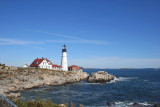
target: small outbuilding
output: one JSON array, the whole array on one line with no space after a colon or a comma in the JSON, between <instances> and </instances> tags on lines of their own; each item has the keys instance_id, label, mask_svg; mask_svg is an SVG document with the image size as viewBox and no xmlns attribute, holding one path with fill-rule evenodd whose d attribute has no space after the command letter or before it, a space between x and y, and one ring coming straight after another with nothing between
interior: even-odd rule
<instances>
[{"instance_id":1,"label":"small outbuilding","mask_svg":"<svg viewBox=\"0 0 160 107\"><path fill-rule=\"evenodd\" d=\"M56 65L57 64L52 64L52 69L55 70L62 70L62 66Z\"/></svg>"},{"instance_id":2,"label":"small outbuilding","mask_svg":"<svg viewBox=\"0 0 160 107\"><path fill-rule=\"evenodd\" d=\"M21 67L27 68L30 66L26 64Z\"/></svg>"},{"instance_id":3,"label":"small outbuilding","mask_svg":"<svg viewBox=\"0 0 160 107\"><path fill-rule=\"evenodd\" d=\"M73 71L80 70L80 67L75 65L71 65L73 66L69 66L68 69L69 71Z\"/></svg>"}]
</instances>

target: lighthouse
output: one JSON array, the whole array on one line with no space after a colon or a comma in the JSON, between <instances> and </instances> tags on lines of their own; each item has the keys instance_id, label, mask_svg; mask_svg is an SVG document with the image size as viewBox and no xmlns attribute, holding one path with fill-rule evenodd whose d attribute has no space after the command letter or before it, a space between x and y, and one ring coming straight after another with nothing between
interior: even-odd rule
<instances>
[{"instance_id":1,"label":"lighthouse","mask_svg":"<svg viewBox=\"0 0 160 107\"><path fill-rule=\"evenodd\" d=\"M65 44L62 49L62 58L61 62L62 70L64 71L68 71L67 56L66 47Z\"/></svg>"}]
</instances>

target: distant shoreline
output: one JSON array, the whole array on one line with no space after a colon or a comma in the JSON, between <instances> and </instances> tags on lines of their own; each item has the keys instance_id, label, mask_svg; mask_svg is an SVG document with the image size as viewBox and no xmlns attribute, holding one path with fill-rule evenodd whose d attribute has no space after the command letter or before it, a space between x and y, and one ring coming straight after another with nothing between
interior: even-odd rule
<instances>
[{"instance_id":1,"label":"distant shoreline","mask_svg":"<svg viewBox=\"0 0 160 107\"><path fill-rule=\"evenodd\" d=\"M160 69L160 68L82 68L85 69Z\"/></svg>"}]
</instances>

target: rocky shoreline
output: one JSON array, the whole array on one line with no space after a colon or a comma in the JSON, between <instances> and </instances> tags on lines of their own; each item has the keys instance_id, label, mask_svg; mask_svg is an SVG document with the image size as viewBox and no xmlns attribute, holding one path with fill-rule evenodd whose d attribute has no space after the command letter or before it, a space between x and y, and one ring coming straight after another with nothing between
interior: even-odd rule
<instances>
[{"instance_id":1,"label":"rocky shoreline","mask_svg":"<svg viewBox=\"0 0 160 107\"><path fill-rule=\"evenodd\" d=\"M18 97L21 95L20 92L25 90L28 89L45 85L51 85L55 86L68 84L77 82L85 79L88 78L89 75L81 70L75 71L76 72L70 71L67 72L63 71L57 71L45 69L29 68L19 68L15 70L6 70L0 69L0 94L1 94L7 97Z\"/></svg>"}]
</instances>

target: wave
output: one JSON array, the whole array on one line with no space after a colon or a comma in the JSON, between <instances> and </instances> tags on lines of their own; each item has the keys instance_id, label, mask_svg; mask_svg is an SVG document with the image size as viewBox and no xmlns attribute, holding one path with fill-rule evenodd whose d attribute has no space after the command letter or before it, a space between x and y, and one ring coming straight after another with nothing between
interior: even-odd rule
<instances>
[{"instance_id":1,"label":"wave","mask_svg":"<svg viewBox=\"0 0 160 107\"><path fill-rule=\"evenodd\" d=\"M115 77L114 79L109 82L105 82L108 84L109 83L114 83L120 81L130 81L130 80L138 78L139 77L117 77L119 78ZM85 83L88 84L95 85L100 84L102 83Z\"/></svg>"},{"instance_id":2,"label":"wave","mask_svg":"<svg viewBox=\"0 0 160 107\"><path fill-rule=\"evenodd\" d=\"M114 78L114 79L107 83L113 83L119 81L119 78L115 77Z\"/></svg>"},{"instance_id":3,"label":"wave","mask_svg":"<svg viewBox=\"0 0 160 107\"><path fill-rule=\"evenodd\" d=\"M158 106L159 107L160 105L160 104L155 103L141 102L107 102L107 107L149 107Z\"/></svg>"},{"instance_id":4,"label":"wave","mask_svg":"<svg viewBox=\"0 0 160 107\"><path fill-rule=\"evenodd\" d=\"M89 84L93 85L97 85L98 84L98 85L102 83L86 83L87 84L91 85Z\"/></svg>"},{"instance_id":5,"label":"wave","mask_svg":"<svg viewBox=\"0 0 160 107\"><path fill-rule=\"evenodd\" d=\"M114 83L120 81L129 81L133 79L137 79L139 77L117 77L119 78L115 77L114 79L107 83Z\"/></svg>"},{"instance_id":6,"label":"wave","mask_svg":"<svg viewBox=\"0 0 160 107\"><path fill-rule=\"evenodd\" d=\"M129 81L133 79L137 79L139 77L119 77L119 80L117 81Z\"/></svg>"}]
</instances>

